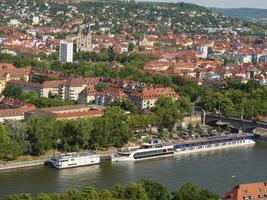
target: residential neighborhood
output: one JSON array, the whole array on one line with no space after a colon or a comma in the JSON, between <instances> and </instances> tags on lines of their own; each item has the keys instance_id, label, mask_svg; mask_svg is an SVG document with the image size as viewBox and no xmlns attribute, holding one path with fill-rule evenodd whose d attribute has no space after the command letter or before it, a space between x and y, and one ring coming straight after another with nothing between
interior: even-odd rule
<instances>
[{"instance_id":1,"label":"residential neighborhood","mask_svg":"<svg viewBox=\"0 0 267 200\"><path fill-rule=\"evenodd\" d=\"M255 20L248 17L252 15L260 18L267 9L260 8L266 5L256 0L252 8L216 8L222 2L202 0L198 5L192 0L184 2L176 1L109 0L0 0L0 199L7 200L19 199L38 200L82 200L87 199L100 200L263 200L267 198L266 182L267 120L267 26L266 19ZM247 6L248 2L237 0L232 2L225 0L223 5ZM239 18L239 11L243 14L247 11L247 17Z\"/></svg>"}]
</instances>

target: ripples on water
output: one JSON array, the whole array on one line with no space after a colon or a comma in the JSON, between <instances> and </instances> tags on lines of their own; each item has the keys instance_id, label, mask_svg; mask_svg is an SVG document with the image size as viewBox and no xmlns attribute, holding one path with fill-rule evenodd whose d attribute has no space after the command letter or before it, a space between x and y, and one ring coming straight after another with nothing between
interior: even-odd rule
<instances>
[{"instance_id":1,"label":"ripples on water","mask_svg":"<svg viewBox=\"0 0 267 200\"><path fill-rule=\"evenodd\" d=\"M8 194L12 193L29 192L33 193L44 192L62 192L69 188L82 188L90 185L99 189L106 188L110 188L117 183L125 183L138 181L142 178L150 179L162 183L171 191L176 189L185 182L190 181L200 186L222 194L236 184L244 182L267 181L267 175L266 171L267 161L266 157L267 149L267 143L262 141L258 141L255 147L238 147L234 148L208 152L204 152L195 154L181 155L173 157L136 162L120 163L103 162L100 166L95 166L76 168L61 170L57 170L46 167L38 167L5 171L0 171L0 198Z\"/></svg>"}]
</instances>

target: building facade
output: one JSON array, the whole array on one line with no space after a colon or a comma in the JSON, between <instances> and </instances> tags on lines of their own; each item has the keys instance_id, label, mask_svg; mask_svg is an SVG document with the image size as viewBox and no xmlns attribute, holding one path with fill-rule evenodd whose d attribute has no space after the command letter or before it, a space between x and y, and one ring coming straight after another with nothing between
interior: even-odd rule
<instances>
[{"instance_id":1,"label":"building facade","mask_svg":"<svg viewBox=\"0 0 267 200\"><path fill-rule=\"evenodd\" d=\"M73 61L73 42L70 42L61 40L60 42L59 49L59 61L69 63L67 62L72 63Z\"/></svg>"}]
</instances>

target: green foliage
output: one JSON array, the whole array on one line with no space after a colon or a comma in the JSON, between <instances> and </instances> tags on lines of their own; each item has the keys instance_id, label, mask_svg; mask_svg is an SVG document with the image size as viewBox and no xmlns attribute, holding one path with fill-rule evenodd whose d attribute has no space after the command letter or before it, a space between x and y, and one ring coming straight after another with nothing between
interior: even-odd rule
<instances>
[{"instance_id":1,"label":"green foliage","mask_svg":"<svg viewBox=\"0 0 267 200\"><path fill-rule=\"evenodd\" d=\"M180 107L178 101L175 101L175 102L169 97L161 97L156 103L156 105L152 110L158 117L160 121L160 123L159 121L161 127L167 128L171 131L174 127L175 123L180 121L182 119L182 115Z\"/></svg>"},{"instance_id":2,"label":"green foliage","mask_svg":"<svg viewBox=\"0 0 267 200\"><path fill-rule=\"evenodd\" d=\"M37 93L30 91L32 92L23 92L21 88L20 87L12 86L7 86L3 92L3 95L7 97L17 99L25 103L29 103L34 105L39 108L49 107L62 106L75 104L71 101L64 101L57 98L43 98L39 97Z\"/></svg>"},{"instance_id":3,"label":"green foliage","mask_svg":"<svg viewBox=\"0 0 267 200\"><path fill-rule=\"evenodd\" d=\"M199 103L205 110L209 111L220 110L223 115L238 117L241 117L242 113L242 109L245 118L250 118L259 115L265 116L267 113L267 89L261 86L258 81L252 80L249 81L245 84L239 81L234 79L228 79L227 81L229 88L227 89L214 90L210 89L205 92L202 97Z\"/></svg>"},{"instance_id":4,"label":"green foliage","mask_svg":"<svg viewBox=\"0 0 267 200\"><path fill-rule=\"evenodd\" d=\"M11 140L16 142L21 148L23 154L29 154L31 150L31 146L29 141L28 140L27 128L26 123L12 120L9 120L5 121L4 125L8 133Z\"/></svg>"},{"instance_id":5,"label":"green foliage","mask_svg":"<svg viewBox=\"0 0 267 200\"><path fill-rule=\"evenodd\" d=\"M23 92L21 88L19 87L7 85L2 94L7 97L13 98L16 99L22 100L22 96Z\"/></svg>"},{"instance_id":6,"label":"green foliage","mask_svg":"<svg viewBox=\"0 0 267 200\"><path fill-rule=\"evenodd\" d=\"M134 104L131 102L127 100L125 101L118 101L112 102L108 105L112 107L116 107L116 106L123 110L128 111L130 111L132 113L138 113L138 109L135 104Z\"/></svg>"},{"instance_id":7,"label":"green foliage","mask_svg":"<svg viewBox=\"0 0 267 200\"><path fill-rule=\"evenodd\" d=\"M128 46L128 51L133 51L135 47L133 43L131 41Z\"/></svg>"},{"instance_id":8,"label":"green foliage","mask_svg":"<svg viewBox=\"0 0 267 200\"><path fill-rule=\"evenodd\" d=\"M47 76L39 75L33 75L31 78L31 82L38 83L43 83L44 81L53 80L54 80L54 79Z\"/></svg>"},{"instance_id":9,"label":"green foliage","mask_svg":"<svg viewBox=\"0 0 267 200\"><path fill-rule=\"evenodd\" d=\"M139 199L145 200L149 200L147 196L147 194L145 190L142 186L141 184L129 184L127 185L126 186L124 191L124 195L123 195L125 200L141 200Z\"/></svg>"},{"instance_id":10,"label":"green foliage","mask_svg":"<svg viewBox=\"0 0 267 200\"><path fill-rule=\"evenodd\" d=\"M124 144L128 142L128 141L131 137L131 130L128 124L125 122L127 118L121 110L117 108L108 108L105 115L101 118L96 118L95 120L94 127L92 133L94 133L90 138L89 142L89 146L92 148L101 147L107 148L111 146L121 147Z\"/></svg>"},{"instance_id":11,"label":"green foliage","mask_svg":"<svg viewBox=\"0 0 267 200\"><path fill-rule=\"evenodd\" d=\"M119 184L115 185L112 190L103 189L103 190L97 192L93 187L86 187L81 191L74 189L68 189L65 193L61 194L51 194L41 193L35 196L33 196L30 194L10 195L5 198L5 200L218 200L219 196L206 190L202 190L196 186L191 183L187 183L183 185L180 189L170 195L166 188L159 183L147 180L142 180L137 183L130 183L124 186Z\"/></svg>"},{"instance_id":12,"label":"green foliage","mask_svg":"<svg viewBox=\"0 0 267 200\"><path fill-rule=\"evenodd\" d=\"M187 183L185 183L180 189L173 193L173 196L172 200L217 200L221 198L216 194L214 194L206 190L202 190L195 185L189 182Z\"/></svg>"},{"instance_id":13,"label":"green foliage","mask_svg":"<svg viewBox=\"0 0 267 200\"><path fill-rule=\"evenodd\" d=\"M99 92L103 92L107 87L108 86L104 83L100 83L102 82L98 83L95 85L95 88L98 93Z\"/></svg>"},{"instance_id":14,"label":"green foliage","mask_svg":"<svg viewBox=\"0 0 267 200\"><path fill-rule=\"evenodd\" d=\"M8 134L8 133L5 128L1 125L0 126L0 160L2 160L6 161L15 159L20 155L22 154L22 151L20 147L17 143L16 141L12 141Z\"/></svg>"},{"instance_id":15,"label":"green foliage","mask_svg":"<svg viewBox=\"0 0 267 200\"><path fill-rule=\"evenodd\" d=\"M48 150L56 147L56 143L59 136L59 131L58 124L55 120L51 119L36 118L34 117L35 118L30 118L27 122L27 129L28 139L31 145L31 154L34 155L41 155L45 153Z\"/></svg>"},{"instance_id":16,"label":"green foliage","mask_svg":"<svg viewBox=\"0 0 267 200\"><path fill-rule=\"evenodd\" d=\"M145 190L147 194L149 200L168 200L170 198L167 189L160 184L159 183L148 180L142 180L139 182Z\"/></svg>"}]
</instances>

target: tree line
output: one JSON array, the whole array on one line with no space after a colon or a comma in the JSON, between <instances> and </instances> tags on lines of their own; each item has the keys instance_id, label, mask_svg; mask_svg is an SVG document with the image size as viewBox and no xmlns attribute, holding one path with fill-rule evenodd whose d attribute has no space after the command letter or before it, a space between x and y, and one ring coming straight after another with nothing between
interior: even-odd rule
<instances>
[{"instance_id":1,"label":"tree line","mask_svg":"<svg viewBox=\"0 0 267 200\"><path fill-rule=\"evenodd\" d=\"M0 127L0 160L13 160L22 155L34 155L38 156L44 154L49 150L54 149L65 152L78 151L86 149L105 149L111 147L121 147L133 138L133 130L140 129L144 129L150 126L157 126L162 128L166 128L172 131L176 123L180 123L184 112L191 107L186 100L181 99L173 102L171 98L163 97L157 101L156 106L149 114L143 114L139 112L135 105L130 102L114 102L106 108L104 116L96 118L87 118L74 120L58 121L50 117L32 117L23 122L8 120L2 125ZM130 114L126 114L126 111L130 111Z\"/></svg>"},{"instance_id":2,"label":"tree line","mask_svg":"<svg viewBox=\"0 0 267 200\"><path fill-rule=\"evenodd\" d=\"M226 82L228 86L227 88L219 89L208 89L204 91L199 104L201 106L208 111L212 111L216 110L221 112L222 115L237 117L241 117L242 115L246 118L254 118L258 116L267 116L267 88L261 85L258 81L254 80L250 80L246 83L242 83L236 79L227 79Z\"/></svg>"},{"instance_id":3,"label":"tree line","mask_svg":"<svg viewBox=\"0 0 267 200\"><path fill-rule=\"evenodd\" d=\"M35 196L29 194L8 195L4 200L216 200L220 199L219 195L218 195L207 190L200 189L199 187L189 182L184 184L180 188L173 192L168 192L167 188L159 183L153 181L147 180L141 180L136 183L130 183L125 185L117 184L110 190L105 189L98 191L93 187L85 187L80 191L76 189L70 189L63 193L57 193L53 194L41 193Z\"/></svg>"},{"instance_id":4,"label":"tree line","mask_svg":"<svg viewBox=\"0 0 267 200\"><path fill-rule=\"evenodd\" d=\"M49 98L45 98L39 97L39 96L36 92L30 91L32 92L24 92L21 87L7 85L2 94L6 97L16 99L23 103L27 103L35 105L38 108L53 107L60 106L73 105L74 103L73 101L67 100L62 100L55 96L52 96L52 94Z\"/></svg>"}]
</instances>

